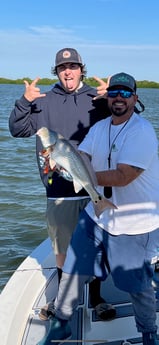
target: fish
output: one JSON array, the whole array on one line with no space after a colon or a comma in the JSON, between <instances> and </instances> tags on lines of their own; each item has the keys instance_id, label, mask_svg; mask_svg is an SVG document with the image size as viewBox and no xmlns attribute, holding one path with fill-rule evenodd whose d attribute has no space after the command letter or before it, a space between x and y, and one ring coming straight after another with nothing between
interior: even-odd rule
<instances>
[{"instance_id":1,"label":"fish","mask_svg":"<svg viewBox=\"0 0 159 345\"><path fill-rule=\"evenodd\" d=\"M48 155L50 168L53 170L55 167L57 165L64 169L69 176L73 183L75 193L77 193L83 188L87 191L93 203L96 216L99 218L106 208L115 209L118 207L108 200L96 190L97 183L95 173L91 164L90 159L82 154L75 145L65 138L59 133L52 131L45 127L41 127L35 134L40 138L43 148L45 151L45 156Z\"/></svg>"}]
</instances>

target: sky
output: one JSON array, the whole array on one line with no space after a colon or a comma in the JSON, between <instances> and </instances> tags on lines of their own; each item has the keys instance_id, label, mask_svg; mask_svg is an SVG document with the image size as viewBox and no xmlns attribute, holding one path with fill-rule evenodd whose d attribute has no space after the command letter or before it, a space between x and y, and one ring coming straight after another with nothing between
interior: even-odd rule
<instances>
[{"instance_id":1,"label":"sky","mask_svg":"<svg viewBox=\"0 0 159 345\"><path fill-rule=\"evenodd\" d=\"M67 47L71 47L77 49L81 56L87 70L87 77L92 77L95 75L101 78L105 78L111 75L122 71L133 75L136 80L146 80L159 82L159 0L82 0L78 1L72 0L29 0L25 1L19 0L2 0L0 11L0 77L15 79L28 77L34 80L37 76L43 78L55 78L51 73L51 67L54 66L55 56L58 50Z\"/></svg>"}]
</instances>

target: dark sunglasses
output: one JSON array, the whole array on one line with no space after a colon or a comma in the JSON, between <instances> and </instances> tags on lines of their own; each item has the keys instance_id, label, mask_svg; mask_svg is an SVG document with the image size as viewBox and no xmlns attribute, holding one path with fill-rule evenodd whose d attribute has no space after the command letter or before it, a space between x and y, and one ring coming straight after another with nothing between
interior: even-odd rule
<instances>
[{"instance_id":1,"label":"dark sunglasses","mask_svg":"<svg viewBox=\"0 0 159 345\"><path fill-rule=\"evenodd\" d=\"M109 186L105 187L104 188L104 196L109 199L110 198L112 197L112 187L107 187Z\"/></svg>"},{"instance_id":2,"label":"dark sunglasses","mask_svg":"<svg viewBox=\"0 0 159 345\"><path fill-rule=\"evenodd\" d=\"M118 94L123 98L129 98L133 95L134 95L133 91L123 90L122 90L118 89L120 90L108 90L107 95L109 96L107 97L114 98L118 96Z\"/></svg>"}]
</instances>

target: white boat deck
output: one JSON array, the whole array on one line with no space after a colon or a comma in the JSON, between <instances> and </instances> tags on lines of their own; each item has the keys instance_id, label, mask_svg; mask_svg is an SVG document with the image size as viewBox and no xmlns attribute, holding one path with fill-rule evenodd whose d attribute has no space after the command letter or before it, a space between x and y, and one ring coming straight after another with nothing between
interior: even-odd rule
<instances>
[{"instance_id":1,"label":"white boat deck","mask_svg":"<svg viewBox=\"0 0 159 345\"><path fill-rule=\"evenodd\" d=\"M49 321L41 321L38 316L39 309L57 295L57 275L54 256L49 239L47 239L22 263L13 275L0 295L0 334L3 341L3 345L36 345L43 337L46 333L49 326ZM140 334L137 332L131 305L129 295L115 288L110 277L106 281L102 283L102 295L107 301L115 306L117 312L117 316L115 320L104 322L99 320L95 312L89 304L88 284L84 287L83 300L81 301L77 310L74 314L70 323L72 330L72 339L64 343L75 345L79 344L83 345L88 343L91 344L107 343L107 345L121 345L122 343L141 344ZM159 319L158 311L157 313L158 323Z\"/></svg>"}]
</instances>

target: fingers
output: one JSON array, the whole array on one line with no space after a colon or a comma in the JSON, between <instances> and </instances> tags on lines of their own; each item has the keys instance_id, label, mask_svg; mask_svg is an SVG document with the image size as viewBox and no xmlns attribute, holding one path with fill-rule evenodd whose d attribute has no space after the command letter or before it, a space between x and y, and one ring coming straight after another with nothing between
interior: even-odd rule
<instances>
[{"instance_id":1,"label":"fingers","mask_svg":"<svg viewBox=\"0 0 159 345\"><path fill-rule=\"evenodd\" d=\"M95 100L103 98L107 98L107 91L104 91L106 92L93 98L93 100Z\"/></svg>"},{"instance_id":2,"label":"fingers","mask_svg":"<svg viewBox=\"0 0 159 345\"><path fill-rule=\"evenodd\" d=\"M26 88L30 86L31 86L35 87L38 82L40 79L40 77L36 77L29 85L29 82L26 80L24 80L24 85L25 83Z\"/></svg>"},{"instance_id":3,"label":"fingers","mask_svg":"<svg viewBox=\"0 0 159 345\"><path fill-rule=\"evenodd\" d=\"M107 82L104 81L100 78L96 76L92 77L99 83L99 86L97 86L97 89L101 89L105 87L105 89L109 87L109 86L111 75L107 77Z\"/></svg>"},{"instance_id":4,"label":"fingers","mask_svg":"<svg viewBox=\"0 0 159 345\"><path fill-rule=\"evenodd\" d=\"M40 88L36 86L36 85L40 79L41 78L37 77L29 84L30 83L26 80L24 80L25 87L25 91L24 96L29 102L31 102L38 98L43 97L47 96L46 95L45 93L41 94L40 92Z\"/></svg>"},{"instance_id":5,"label":"fingers","mask_svg":"<svg viewBox=\"0 0 159 345\"><path fill-rule=\"evenodd\" d=\"M25 87L27 88L29 85L28 81L24 80Z\"/></svg>"},{"instance_id":6,"label":"fingers","mask_svg":"<svg viewBox=\"0 0 159 345\"><path fill-rule=\"evenodd\" d=\"M106 85L106 83L100 78L96 76L92 77L100 84L99 87L102 86L102 87Z\"/></svg>"},{"instance_id":7,"label":"fingers","mask_svg":"<svg viewBox=\"0 0 159 345\"><path fill-rule=\"evenodd\" d=\"M99 86L97 86L97 91L98 95L102 95L105 94L107 86L107 83L101 79L97 77L94 77L94 78L99 84Z\"/></svg>"},{"instance_id":8,"label":"fingers","mask_svg":"<svg viewBox=\"0 0 159 345\"><path fill-rule=\"evenodd\" d=\"M92 77L99 83L99 86L96 87L97 91L98 97L97 95L94 99L93 97L94 100L102 98L107 98L107 89L109 86L111 76L110 75L107 79L107 82L103 81L102 79L97 77L97 76Z\"/></svg>"},{"instance_id":9,"label":"fingers","mask_svg":"<svg viewBox=\"0 0 159 345\"><path fill-rule=\"evenodd\" d=\"M100 78L99 78L96 76L92 77L99 83L99 87L98 85L97 88L96 88L98 96L95 97L94 100L101 98L103 98L103 97L106 93L107 83Z\"/></svg>"},{"instance_id":10,"label":"fingers","mask_svg":"<svg viewBox=\"0 0 159 345\"><path fill-rule=\"evenodd\" d=\"M112 75L108 76L107 81L107 87L108 89L110 82L111 76Z\"/></svg>"},{"instance_id":11,"label":"fingers","mask_svg":"<svg viewBox=\"0 0 159 345\"><path fill-rule=\"evenodd\" d=\"M36 77L32 82L32 84L31 82L32 86L36 86L36 85L40 79L40 77Z\"/></svg>"}]
</instances>

